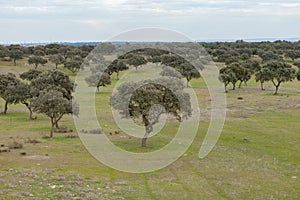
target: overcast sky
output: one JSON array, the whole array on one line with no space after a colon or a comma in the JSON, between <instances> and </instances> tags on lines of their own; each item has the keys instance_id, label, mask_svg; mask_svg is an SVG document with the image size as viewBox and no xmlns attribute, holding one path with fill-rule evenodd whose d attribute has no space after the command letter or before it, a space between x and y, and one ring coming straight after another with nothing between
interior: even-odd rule
<instances>
[{"instance_id":1,"label":"overcast sky","mask_svg":"<svg viewBox=\"0 0 300 200\"><path fill-rule=\"evenodd\" d=\"M173 0L55 0L0 0L0 43L19 42L76 41L103 41L126 30L148 27L154 27L170 29L178 31L186 35L195 40L222 39L272 38L285 38L300 37L300 0L288 0L284 1L274 0L189 0L185 1Z\"/></svg>"}]
</instances>

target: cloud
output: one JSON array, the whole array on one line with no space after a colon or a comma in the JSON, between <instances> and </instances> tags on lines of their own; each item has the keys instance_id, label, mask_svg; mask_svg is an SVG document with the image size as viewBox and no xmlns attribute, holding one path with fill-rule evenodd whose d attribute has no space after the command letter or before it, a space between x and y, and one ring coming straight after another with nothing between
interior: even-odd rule
<instances>
[{"instance_id":1,"label":"cloud","mask_svg":"<svg viewBox=\"0 0 300 200\"><path fill-rule=\"evenodd\" d=\"M210 14L211 11L214 14L224 14L229 13L245 15L296 15L296 16L300 15L300 2L288 0L289 1L278 1L274 0L266 1L252 0L254 1L246 0L188 0L190 1L174 0L170 1L164 0L96 0L46 0L42 1L34 0L30 1L20 0L14 1L0 1L0 8L6 16L17 14L32 15L32 13L57 14L64 14L64 17L72 16L78 13L82 13L82 17L93 15L98 16L99 11L106 12L108 16L109 14L118 15L118 12L123 12L129 15L133 13L164 14L176 15L203 14Z\"/></svg>"},{"instance_id":2,"label":"cloud","mask_svg":"<svg viewBox=\"0 0 300 200\"><path fill-rule=\"evenodd\" d=\"M255 15L267 15L282 16L284 15L289 16L293 15L297 16L300 15L300 3L293 1L285 1L280 2L272 0L268 1L232 0L199 0L183 1L175 0L171 1L151 0L118 0L111 3L104 4L110 9L121 10L136 12L144 12L158 14L158 13L165 14L175 15L200 14L207 14L211 13L218 14L226 14Z\"/></svg>"},{"instance_id":3,"label":"cloud","mask_svg":"<svg viewBox=\"0 0 300 200\"><path fill-rule=\"evenodd\" d=\"M4 8L5 12L22 13L50 13L55 11L55 9L54 7L46 6L38 6L40 7L32 6L5 6L0 8L3 10Z\"/></svg>"},{"instance_id":4,"label":"cloud","mask_svg":"<svg viewBox=\"0 0 300 200\"><path fill-rule=\"evenodd\" d=\"M10 1L4 0L0 0L0 26L7 27L5 32L0 32L0 37L8 40L14 36L14 40L26 36L26 40L39 38L39 40L55 40L55 38L64 38L72 37L72 40L88 39L94 34L93 38L101 37L102 39L126 30L141 27L159 27L172 29L184 32L195 38L203 36L207 38L256 37L268 37L273 35L277 37L280 35L286 37L299 35L300 7L300 0L185 0L77 0L14 0ZM55 32L50 30L61 30Z\"/></svg>"}]
</instances>

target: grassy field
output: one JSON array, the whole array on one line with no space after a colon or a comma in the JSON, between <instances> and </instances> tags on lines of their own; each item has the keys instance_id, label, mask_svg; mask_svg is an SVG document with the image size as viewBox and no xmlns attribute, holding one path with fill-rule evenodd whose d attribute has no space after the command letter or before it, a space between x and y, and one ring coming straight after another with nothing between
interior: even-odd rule
<instances>
[{"instance_id":1,"label":"grassy field","mask_svg":"<svg viewBox=\"0 0 300 200\"><path fill-rule=\"evenodd\" d=\"M209 114L210 98L204 82L201 78L190 82L198 97L201 110L201 119L198 133L193 143L186 153L176 162L164 169L152 173L142 174L132 174L120 172L107 167L96 160L90 155L82 144L79 138L69 138L65 136L76 134L72 116L65 116L60 124L73 130L73 133L55 133L55 139L42 139L49 133L50 125L49 119L42 115L35 115L39 118L34 121L30 121L25 107L21 105L10 105L8 115L0 115L0 144L10 144L16 141L24 144L23 150L12 150L8 153L0 153L0 199L130 199L134 200L155 199L258 199L300 199L300 193L300 83L296 81L284 84L280 89L280 94L276 96L272 95L274 89L271 84L266 84L266 91L261 91L259 85L254 80L250 81L248 86L234 91L230 90L227 96L227 117L223 132L213 151L204 159L198 159L199 149L205 136L209 123ZM140 140L128 136L122 133L117 135L108 133L120 130L112 120L112 116L109 106L109 98L116 81L113 74L113 85L102 89L101 93L96 94L96 103L98 119L101 123L106 134L116 145L129 151L138 152L153 151L162 147L171 140L179 124L171 121L166 126L159 134L149 139L147 148L140 148ZM19 73L30 68L23 60L18 62L18 66L14 67L11 63L1 62L0 72L12 72ZM28 138L40 140L38 144L24 143ZM54 67L48 65L40 69L49 69ZM3 109L4 102L0 100L0 109ZM25 151L27 155L21 156L19 151ZM143 75L143 67L137 72ZM238 97L244 98L239 101Z\"/></svg>"}]
</instances>

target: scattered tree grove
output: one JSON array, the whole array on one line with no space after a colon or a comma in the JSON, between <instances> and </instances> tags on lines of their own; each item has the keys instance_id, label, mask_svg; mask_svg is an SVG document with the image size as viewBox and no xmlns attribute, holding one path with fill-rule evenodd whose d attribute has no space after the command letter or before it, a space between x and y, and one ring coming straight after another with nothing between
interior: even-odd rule
<instances>
[{"instance_id":1,"label":"scattered tree grove","mask_svg":"<svg viewBox=\"0 0 300 200\"><path fill-rule=\"evenodd\" d=\"M290 65L284 62L280 61L270 61L266 63L265 63L262 68L262 73L258 74L261 82L261 78L263 81L271 81L275 87L275 95L279 93L278 92L279 88L282 83L291 81L295 79L296 77L296 70Z\"/></svg>"},{"instance_id":2,"label":"scattered tree grove","mask_svg":"<svg viewBox=\"0 0 300 200\"><path fill-rule=\"evenodd\" d=\"M92 75L86 78L87 84L92 87L96 87L99 93L100 88L111 84L111 77L114 72L118 80L120 71L128 70L132 65L136 70L141 66L151 62L162 66L161 78L154 81L146 80L141 82L123 84L111 98L112 107L120 111L124 117L131 117L143 123L145 127L145 134L142 140L142 146L146 146L146 142L153 129L153 125L157 123L160 115L168 113L179 120L190 115L191 111L189 96L183 92L184 88L182 79L185 79L188 87L191 80L201 77L200 71L209 61L203 58L202 65L197 68L180 56L164 50L147 48L135 50L119 57L111 62L106 60L103 56L94 56L89 53L96 47L92 45L75 46L64 44L48 44L44 45L26 47L19 45L0 46L0 56L1 62L12 62L15 66L21 58L34 67L30 70L20 74L20 79L13 73L0 74L0 96L4 101L3 113L7 115L9 104L24 104L28 110L30 119L35 119L33 112L43 114L50 118L51 126L50 137L53 137L54 128L59 128L59 123L63 116L70 114L78 115L79 111L78 105L73 102L73 95L74 85L69 76L60 71L56 70L60 65L74 73L80 70L85 57L89 56L87 66L91 66ZM260 84L260 88L264 91L266 82L272 83L275 88L274 94L277 95L282 84L296 79L300 81L300 42L277 41L273 42L246 42L242 40L234 42L220 42L200 43L212 57L216 61L222 66L219 71L219 80L224 84L226 93L230 84L233 90L244 85L254 76L256 82ZM112 53L117 47L110 43L103 43L95 49L95 54L100 53L104 55ZM55 70L47 71L36 70L45 63L50 62L55 66ZM202 59L193 54L194 49L183 53L195 59ZM125 112L128 108L121 102L129 98L129 112ZM158 104L163 105L165 110L151 108ZM178 96L180 101L185 102L184 108L179 106ZM176 89L171 91L168 87ZM138 89L132 91L133 87Z\"/></svg>"}]
</instances>

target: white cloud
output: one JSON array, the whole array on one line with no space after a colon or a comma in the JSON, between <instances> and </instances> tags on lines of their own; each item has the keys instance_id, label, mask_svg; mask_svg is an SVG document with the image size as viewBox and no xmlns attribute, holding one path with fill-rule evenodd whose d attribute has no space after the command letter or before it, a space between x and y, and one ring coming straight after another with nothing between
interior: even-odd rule
<instances>
[{"instance_id":1,"label":"white cloud","mask_svg":"<svg viewBox=\"0 0 300 200\"><path fill-rule=\"evenodd\" d=\"M228 38L233 37L259 37L263 35L267 37L278 34L286 37L299 35L300 30L299 26L300 16L300 0L242 0L30 0L0 0L0 26L7 27L5 32L0 32L0 38L9 38L15 35L15 38L23 37L42 38L54 40L58 37L63 39L70 37L74 40L82 38L88 38L95 34L94 39L99 36L104 37L124 31L124 30L141 27L158 27L174 29L184 32L196 38L200 37L199 33L208 37ZM61 30L58 32L50 32L57 29ZM285 27L278 30L278 26ZM55 29L58 23L60 28Z\"/></svg>"},{"instance_id":2,"label":"white cloud","mask_svg":"<svg viewBox=\"0 0 300 200\"><path fill-rule=\"evenodd\" d=\"M6 12L11 11L17 13L33 13L31 12L37 13L35 12L42 13L48 13L55 12L55 8L54 7L46 6L34 7L36 6L4 6L6 7L2 7L1 9L5 9Z\"/></svg>"},{"instance_id":3,"label":"white cloud","mask_svg":"<svg viewBox=\"0 0 300 200\"><path fill-rule=\"evenodd\" d=\"M258 5L262 6L279 7L288 7L286 8L295 7L300 7L300 3L294 2L258 2Z\"/></svg>"},{"instance_id":4,"label":"white cloud","mask_svg":"<svg viewBox=\"0 0 300 200\"><path fill-rule=\"evenodd\" d=\"M89 15L98 10L116 13L119 12L127 12L130 16L130 11L135 12L133 14L147 12L146 13L178 15L195 14L213 12L216 14L225 13L264 15L300 15L300 2L288 0L289 1L277 1L273 0L269 1L231 0L188 0L190 1L174 0L170 1L164 0L91 0L46 0L42 1L34 0L30 1L20 0L14 1L0 1L0 9L5 11L4 13L13 15L15 13L27 14L31 12L46 13L61 13L65 12L67 14L72 15L72 12L81 11L83 15L87 14Z\"/></svg>"},{"instance_id":5,"label":"white cloud","mask_svg":"<svg viewBox=\"0 0 300 200\"><path fill-rule=\"evenodd\" d=\"M226 14L234 13L232 14L258 15L291 16L295 15L296 16L300 15L300 2L288 1L283 2L273 1L264 2L260 1L240 0L197 0L185 1L175 0L171 1L149 0L117 0L110 3L105 3L106 6L111 9L115 9L115 11L122 10L138 12L144 12L158 14L156 13L167 14L181 15L192 14L200 14L213 12L215 14Z\"/></svg>"}]
</instances>

